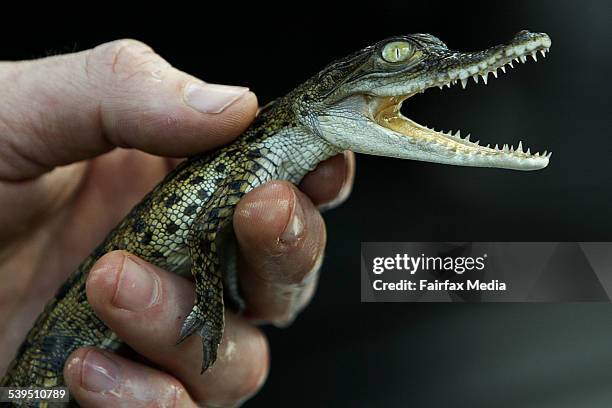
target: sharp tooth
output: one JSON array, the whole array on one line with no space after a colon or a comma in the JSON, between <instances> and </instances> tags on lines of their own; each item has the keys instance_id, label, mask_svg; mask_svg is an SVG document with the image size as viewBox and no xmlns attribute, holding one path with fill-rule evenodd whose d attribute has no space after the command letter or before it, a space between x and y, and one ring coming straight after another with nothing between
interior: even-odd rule
<instances>
[{"instance_id":1,"label":"sharp tooth","mask_svg":"<svg viewBox=\"0 0 612 408\"><path fill-rule=\"evenodd\" d=\"M486 86L488 79L488 72L482 75L481 76L484 83Z\"/></svg>"},{"instance_id":2,"label":"sharp tooth","mask_svg":"<svg viewBox=\"0 0 612 408\"><path fill-rule=\"evenodd\" d=\"M548 52L549 52L549 48L546 48L545 51Z\"/></svg>"},{"instance_id":3,"label":"sharp tooth","mask_svg":"<svg viewBox=\"0 0 612 408\"><path fill-rule=\"evenodd\" d=\"M503 73L506 73L506 69L505 66L502 66L500 67Z\"/></svg>"},{"instance_id":4,"label":"sharp tooth","mask_svg":"<svg viewBox=\"0 0 612 408\"><path fill-rule=\"evenodd\" d=\"M526 155L531 155L530 148L528 148L526 153L528 154Z\"/></svg>"},{"instance_id":5,"label":"sharp tooth","mask_svg":"<svg viewBox=\"0 0 612 408\"><path fill-rule=\"evenodd\" d=\"M461 79L461 83L464 90L465 89L467 85L467 81L468 83L467 79Z\"/></svg>"},{"instance_id":6,"label":"sharp tooth","mask_svg":"<svg viewBox=\"0 0 612 408\"><path fill-rule=\"evenodd\" d=\"M519 58L517 57L518 58L514 58L513 61L518 62L516 63L520 62Z\"/></svg>"},{"instance_id":7,"label":"sharp tooth","mask_svg":"<svg viewBox=\"0 0 612 408\"><path fill-rule=\"evenodd\" d=\"M539 151L538 153L537 151L535 154L536 157L539 157L540 155Z\"/></svg>"},{"instance_id":8,"label":"sharp tooth","mask_svg":"<svg viewBox=\"0 0 612 408\"><path fill-rule=\"evenodd\" d=\"M502 151L507 152L509 151L508 145L506 144L504 144L502 150Z\"/></svg>"},{"instance_id":9,"label":"sharp tooth","mask_svg":"<svg viewBox=\"0 0 612 408\"><path fill-rule=\"evenodd\" d=\"M541 56L544 58L546 57L546 53L545 50L541 49L540 52Z\"/></svg>"},{"instance_id":10,"label":"sharp tooth","mask_svg":"<svg viewBox=\"0 0 612 408\"><path fill-rule=\"evenodd\" d=\"M438 85L439 89L442 90L443 89L443 85Z\"/></svg>"},{"instance_id":11,"label":"sharp tooth","mask_svg":"<svg viewBox=\"0 0 612 408\"><path fill-rule=\"evenodd\" d=\"M546 157L548 153L546 149L543 154L541 155L545 157Z\"/></svg>"},{"instance_id":12,"label":"sharp tooth","mask_svg":"<svg viewBox=\"0 0 612 408\"><path fill-rule=\"evenodd\" d=\"M495 150L499 150L498 144L495 144Z\"/></svg>"},{"instance_id":13,"label":"sharp tooth","mask_svg":"<svg viewBox=\"0 0 612 408\"><path fill-rule=\"evenodd\" d=\"M479 145L480 143L480 141L478 140L474 142L475 145Z\"/></svg>"},{"instance_id":14,"label":"sharp tooth","mask_svg":"<svg viewBox=\"0 0 612 408\"><path fill-rule=\"evenodd\" d=\"M520 140L517 148L518 151L523 152L522 140L521 142Z\"/></svg>"},{"instance_id":15,"label":"sharp tooth","mask_svg":"<svg viewBox=\"0 0 612 408\"><path fill-rule=\"evenodd\" d=\"M535 61L537 62L537 56L535 51L533 52L532 52L531 56L534 60Z\"/></svg>"},{"instance_id":16,"label":"sharp tooth","mask_svg":"<svg viewBox=\"0 0 612 408\"><path fill-rule=\"evenodd\" d=\"M519 57L521 62L524 63L526 62L527 58L527 57L523 55Z\"/></svg>"},{"instance_id":17,"label":"sharp tooth","mask_svg":"<svg viewBox=\"0 0 612 408\"><path fill-rule=\"evenodd\" d=\"M549 158L552 156L552 152L549 152L548 156L546 157Z\"/></svg>"},{"instance_id":18,"label":"sharp tooth","mask_svg":"<svg viewBox=\"0 0 612 408\"><path fill-rule=\"evenodd\" d=\"M493 72L492 70L492 74L493 74L495 78L498 78L498 73L496 68Z\"/></svg>"},{"instance_id":19,"label":"sharp tooth","mask_svg":"<svg viewBox=\"0 0 612 408\"><path fill-rule=\"evenodd\" d=\"M471 137L469 133L465 138L466 141L470 142L470 137Z\"/></svg>"},{"instance_id":20,"label":"sharp tooth","mask_svg":"<svg viewBox=\"0 0 612 408\"><path fill-rule=\"evenodd\" d=\"M511 61L507 64L512 68L515 68L513 66L513 62Z\"/></svg>"},{"instance_id":21,"label":"sharp tooth","mask_svg":"<svg viewBox=\"0 0 612 408\"><path fill-rule=\"evenodd\" d=\"M472 77L475 83L477 84L478 82L478 75L473 75Z\"/></svg>"}]
</instances>

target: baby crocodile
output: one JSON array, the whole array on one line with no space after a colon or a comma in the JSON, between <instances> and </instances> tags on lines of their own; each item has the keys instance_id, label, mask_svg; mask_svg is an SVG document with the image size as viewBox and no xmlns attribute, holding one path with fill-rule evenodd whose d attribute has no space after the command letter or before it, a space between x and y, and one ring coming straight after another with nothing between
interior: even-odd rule
<instances>
[{"instance_id":1,"label":"baby crocodile","mask_svg":"<svg viewBox=\"0 0 612 408\"><path fill-rule=\"evenodd\" d=\"M1 386L54 386L64 384L62 369L69 354L83 345L115 350L122 342L93 312L86 298L85 283L92 265L105 253L115 250L128 251L162 268L181 274L194 276L197 300L182 326L180 340L197 333L201 338L203 346L202 372L214 363L224 328L224 299L237 309L243 308L233 260L231 221L235 206L246 193L270 180L281 179L297 183L320 162L346 149L361 153L457 165L525 170L541 169L547 166L550 155L524 151L521 143L516 147L484 147L457 134L438 132L409 120L399 111L403 101L429 88L450 86L460 82L465 87L469 77L487 82L488 74L495 75L531 55L535 61L537 51L544 56L552 43L547 34L521 31L508 43L477 52L452 52L440 39L428 34L416 34L389 38L330 64L315 76L263 109L252 125L234 142L212 153L193 157L182 163L142 200L75 271L46 307L27 336L2 382Z\"/></svg>"}]
</instances>

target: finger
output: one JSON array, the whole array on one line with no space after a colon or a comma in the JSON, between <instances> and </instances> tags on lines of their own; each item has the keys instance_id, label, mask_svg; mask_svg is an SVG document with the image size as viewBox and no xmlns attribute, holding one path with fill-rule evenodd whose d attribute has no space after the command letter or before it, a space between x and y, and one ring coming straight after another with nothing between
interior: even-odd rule
<instances>
[{"instance_id":1,"label":"finger","mask_svg":"<svg viewBox=\"0 0 612 408\"><path fill-rule=\"evenodd\" d=\"M158 155L181 157L197 153L228 142L241 133L254 118L257 108L257 99L247 88L208 84L172 67L145 44L132 40L119 40L82 52L38 60L0 64L0 80L3 90L0 111L0 178L18 180L39 175L56 166L95 156L116 146L135 148Z\"/></svg>"},{"instance_id":2,"label":"finger","mask_svg":"<svg viewBox=\"0 0 612 408\"><path fill-rule=\"evenodd\" d=\"M64 369L64 377L72 395L81 406L90 408L103 407L143 407L147 406L172 407L197 407L181 383L166 373L126 359L108 352L92 348L81 348L74 352L68 359Z\"/></svg>"},{"instance_id":3,"label":"finger","mask_svg":"<svg viewBox=\"0 0 612 408\"><path fill-rule=\"evenodd\" d=\"M132 255L117 251L103 256L90 272L87 283L87 296L96 314L132 348L138 353L161 366L184 384L193 399L211 405L232 405L254 394L262 385L267 375L268 367L268 347L263 333L243 318L226 313L226 327L215 364L201 375L202 345L200 336L193 336L178 344L180 329L185 318L192 308L194 300L194 285L190 281L160 269Z\"/></svg>"},{"instance_id":4,"label":"finger","mask_svg":"<svg viewBox=\"0 0 612 408\"><path fill-rule=\"evenodd\" d=\"M326 237L325 226L320 214L309 199L291 183L280 181L273 181L258 188L247 194L239 203L235 212L233 223L239 247L239 271L241 288L247 303L247 316L254 319L261 319L282 326L291 322L299 310L304 307L313 295L325 245Z\"/></svg>"},{"instance_id":5,"label":"finger","mask_svg":"<svg viewBox=\"0 0 612 408\"><path fill-rule=\"evenodd\" d=\"M306 175L299 185L301 190L308 195L314 204L318 206L320 210L328 210L336 207L345 201L350 194L354 182L355 170L355 157L353 152L346 151L341 154L334 156L327 160L320 163L315 170Z\"/></svg>"}]
</instances>

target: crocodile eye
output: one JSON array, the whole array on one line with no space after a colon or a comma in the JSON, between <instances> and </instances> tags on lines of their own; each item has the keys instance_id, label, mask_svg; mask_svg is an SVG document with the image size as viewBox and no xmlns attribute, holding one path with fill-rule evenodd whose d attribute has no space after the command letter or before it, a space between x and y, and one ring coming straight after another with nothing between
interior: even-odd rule
<instances>
[{"instance_id":1,"label":"crocodile eye","mask_svg":"<svg viewBox=\"0 0 612 408\"><path fill-rule=\"evenodd\" d=\"M412 45L408 42L404 41L394 41L386 44L382 50L381 57L386 61L392 63L402 62L407 60L413 53L413 49Z\"/></svg>"}]
</instances>

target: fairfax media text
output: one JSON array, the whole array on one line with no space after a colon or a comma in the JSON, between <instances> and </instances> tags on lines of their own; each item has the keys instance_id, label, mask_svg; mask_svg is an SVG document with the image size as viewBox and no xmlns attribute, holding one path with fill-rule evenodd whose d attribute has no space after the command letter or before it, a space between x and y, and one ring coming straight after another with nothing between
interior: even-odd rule
<instances>
[{"instance_id":1,"label":"fairfax media text","mask_svg":"<svg viewBox=\"0 0 612 408\"><path fill-rule=\"evenodd\" d=\"M463 291L475 290L482 291L505 291L507 286L505 282L500 281L496 279L488 281L474 280L468 280L461 282L453 282L449 280L432 280L422 279L417 282L405 279L395 282L384 282L381 280L375 280L373 283L373 289L377 291Z\"/></svg>"}]
</instances>

